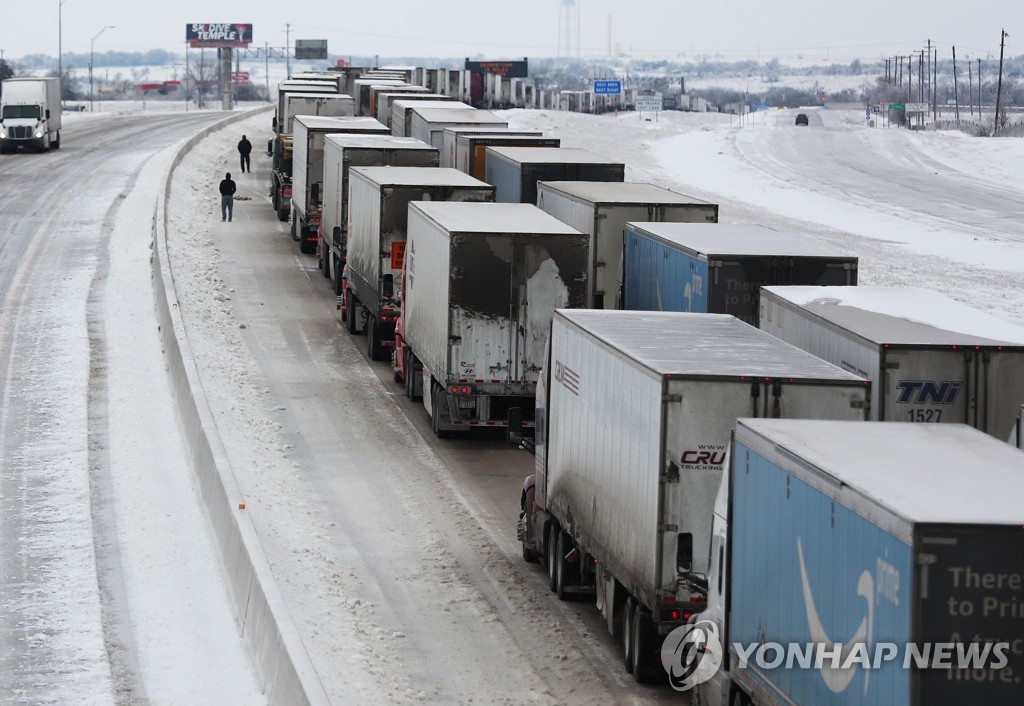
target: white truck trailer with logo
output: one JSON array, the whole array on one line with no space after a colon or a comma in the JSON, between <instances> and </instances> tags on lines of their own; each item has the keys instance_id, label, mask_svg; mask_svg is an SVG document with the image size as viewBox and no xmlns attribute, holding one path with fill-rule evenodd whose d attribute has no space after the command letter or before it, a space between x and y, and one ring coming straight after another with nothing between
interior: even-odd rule
<instances>
[{"instance_id":1,"label":"white truck trailer with logo","mask_svg":"<svg viewBox=\"0 0 1024 706\"><path fill-rule=\"evenodd\" d=\"M387 134L387 129L375 119L367 117L325 117L300 115L295 117L293 138L292 175L292 215L291 230L293 239L300 241L300 251L307 254L315 252L317 248L322 204L322 194L324 167L324 142L327 134L346 133L367 135L374 134Z\"/></svg>"},{"instance_id":2,"label":"white truck trailer with logo","mask_svg":"<svg viewBox=\"0 0 1024 706\"><path fill-rule=\"evenodd\" d=\"M590 236L591 271L588 301L591 308L621 308L618 301L621 284L622 257L626 224L631 221L650 223L657 222L718 223L719 205L646 183L623 182L552 181L537 183L537 206Z\"/></svg>"},{"instance_id":3,"label":"white truck trailer with logo","mask_svg":"<svg viewBox=\"0 0 1024 706\"><path fill-rule=\"evenodd\" d=\"M43 151L60 148L62 120L60 79L54 78L11 78L3 81L0 99L0 153L13 152L19 148Z\"/></svg>"},{"instance_id":4,"label":"white truck trailer with logo","mask_svg":"<svg viewBox=\"0 0 1024 706\"><path fill-rule=\"evenodd\" d=\"M893 706L947 706L1024 703L1024 454L964 425L921 425L773 419L740 419L736 426L729 471L716 498L706 610L693 621L709 656L722 644L721 669L710 663L690 702L702 706L836 706L858 704ZM675 659L674 679L684 679L683 666ZM961 664L959 654L974 655Z\"/></svg>"},{"instance_id":5,"label":"white truck trailer with logo","mask_svg":"<svg viewBox=\"0 0 1024 706\"><path fill-rule=\"evenodd\" d=\"M364 331L367 337L368 354L372 361L388 358L394 343L394 329L399 316L398 292L406 246L410 203L418 201L449 201L494 202L494 187L455 170L431 167L354 167L349 170L348 229L346 247L345 303L342 311L349 333L354 334Z\"/></svg>"},{"instance_id":6,"label":"white truck trailer with logo","mask_svg":"<svg viewBox=\"0 0 1024 706\"><path fill-rule=\"evenodd\" d=\"M354 134L332 134L325 137L324 156L323 204L318 249L322 274L333 281L335 294L343 295L342 270L345 262L348 225L349 168L354 167L380 166L439 167L439 155L437 150L414 138L396 137L389 134L360 135Z\"/></svg>"},{"instance_id":7,"label":"white truck trailer with logo","mask_svg":"<svg viewBox=\"0 0 1024 706\"><path fill-rule=\"evenodd\" d=\"M872 381L873 389L872 420L936 423L965 423L1012 444L1016 442L1016 419L1024 402L1024 329L968 306L942 294L925 289L893 287L813 287L781 286L761 288L760 327L773 335Z\"/></svg>"},{"instance_id":8,"label":"white truck trailer with logo","mask_svg":"<svg viewBox=\"0 0 1024 706\"><path fill-rule=\"evenodd\" d=\"M546 558L550 588L563 600L574 593L594 593L610 633L623 644L625 668L640 682L662 675L658 653L662 637L704 608L702 579L710 570L707 552L711 537L714 500L727 465L730 436L738 416L864 420L870 395L869 383L728 315L600 310L558 310L554 316L549 350L537 392L536 469L523 485L518 533L526 561Z\"/></svg>"},{"instance_id":9,"label":"white truck trailer with logo","mask_svg":"<svg viewBox=\"0 0 1024 706\"><path fill-rule=\"evenodd\" d=\"M415 203L409 207L409 234L402 305L404 349L398 349L412 378L405 387L412 398L421 394L435 434L440 437L478 427L505 427L511 408L519 409L528 427L533 425L533 404L554 308L584 306L586 290L587 236L527 204Z\"/></svg>"}]
</instances>

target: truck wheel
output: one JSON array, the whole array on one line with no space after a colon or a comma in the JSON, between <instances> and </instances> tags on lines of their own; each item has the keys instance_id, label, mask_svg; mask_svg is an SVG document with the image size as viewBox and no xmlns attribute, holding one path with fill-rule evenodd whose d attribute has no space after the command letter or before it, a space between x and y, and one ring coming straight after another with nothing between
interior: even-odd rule
<instances>
[{"instance_id":1,"label":"truck wheel","mask_svg":"<svg viewBox=\"0 0 1024 706\"><path fill-rule=\"evenodd\" d=\"M527 512L525 505L525 496L521 508L521 518L524 525L521 543L522 545L522 556L524 561L528 563L538 563L539 559L538 553L534 550L528 547L526 536L526 528L529 522L529 518L525 516Z\"/></svg>"},{"instance_id":2,"label":"truck wheel","mask_svg":"<svg viewBox=\"0 0 1024 706\"><path fill-rule=\"evenodd\" d=\"M296 241L300 241L297 222L298 220L295 213L291 212L291 218L290 231L292 239Z\"/></svg>"},{"instance_id":3,"label":"truck wheel","mask_svg":"<svg viewBox=\"0 0 1024 706\"><path fill-rule=\"evenodd\" d=\"M333 286L335 295L340 295L343 293L341 269L342 269L340 261L339 263L335 264L334 269Z\"/></svg>"},{"instance_id":4,"label":"truck wheel","mask_svg":"<svg viewBox=\"0 0 1024 706\"><path fill-rule=\"evenodd\" d=\"M325 247L320 250L324 253L321 258L319 263L321 271L324 277L328 279L331 279L330 257L330 253Z\"/></svg>"},{"instance_id":5,"label":"truck wheel","mask_svg":"<svg viewBox=\"0 0 1024 706\"><path fill-rule=\"evenodd\" d=\"M55 141L53 141L51 145L53 149L58 150L60 149L60 135L59 130L56 134L57 136Z\"/></svg>"},{"instance_id":6,"label":"truck wheel","mask_svg":"<svg viewBox=\"0 0 1024 706\"><path fill-rule=\"evenodd\" d=\"M652 656L656 631L652 620L645 608L638 604L634 611L632 628L633 636L631 653L633 662L633 679L638 683L645 683L653 681L656 677Z\"/></svg>"},{"instance_id":7,"label":"truck wheel","mask_svg":"<svg viewBox=\"0 0 1024 706\"><path fill-rule=\"evenodd\" d=\"M566 589L573 584L574 574L574 568L567 559L566 556L569 552L570 548L570 541L566 532L560 531L557 536L556 553L556 583L555 592L559 600L566 601L571 600L572 596Z\"/></svg>"},{"instance_id":8,"label":"truck wheel","mask_svg":"<svg viewBox=\"0 0 1024 706\"><path fill-rule=\"evenodd\" d=\"M627 673L632 674L634 668L632 652L633 648L633 640L634 618L635 604L634 600L631 596L627 598L623 611L623 621L622 634L624 654L624 667Z\"/></svg>"},{"instance_id":9,"label":"truck wheel","mask_svg":"<svg viewBox=\"0 0 1024 706\"><path fill-rule=\"evenodd\" d=\"M370 360L373 361L379 360L378 329L374 315L367 318L366 326L367 346L367 353Z\"/></svg>"},{"instance_id":10,"label":"truck wheel","mask_svg":"<svg viewBox=\"0 0 1024 706\"><path fill-rule=\"evenodd\" d=\"M441 399L444 395L440 388L435 385L432 391L432 430L436 437L441 439L450 437L451 433L449 430L441 429L441 406L443 403Z\"/></svg>"},{"instance_id":11,"label":"truck wheel","mask_svg":"<svg viewBox=\"0 0 1024 706\"><path fill-rule=\"evenodd\" d=\"M358 315L354 308L356 300L350 289L345 291L346 301L346 329L350 335L356 335L356 323Z\"/></svg>"},{"instance_id":12,"label":"truck wheel","mask_svg":"<svg viewBox=\"0 0 1024 706\"><path fill-rule=\"evenodd\" d=\"M406 348L404 355L404 374L405 394L408 399L413 400L415 386L414 377L414 373L412 365L413 361L413 355L411 349Z\"/></svg>"},{"instance_id":13,"label":"truck wheel","mask_svg":"<svg viewBox=\"0 0 1024 706\"><path fill-rule=\"evenodd\" d=\"M546 562L548 573L548 586L550 591L555 592L557 585L557 569L556 565L557 559L557 554L556 547L558 534L560 531L556 525L553 524L549 526L546 547Z\"/></svg>"}]
</instances>

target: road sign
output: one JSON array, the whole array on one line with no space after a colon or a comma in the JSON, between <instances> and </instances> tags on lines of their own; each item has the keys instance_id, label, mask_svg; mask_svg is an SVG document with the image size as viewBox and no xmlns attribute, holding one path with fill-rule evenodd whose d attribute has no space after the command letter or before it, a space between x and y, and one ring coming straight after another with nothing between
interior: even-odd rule
<instances>
[{"instance_id":1,"label":"road sign","mask_svg":"<svg viewBox=\"0 0 1024 706\"><path fill-rule=\"evenodd\" d=\"M888 107L890 110L894 110L901 111L906 109L905 104L901 103L890 103Z\"/></svg>"},{"instance_id":2,"label":"road sign","mask_svg":"<svg viewBox=\"0 0 1024 706\"><path fill-rule=\"evenodd\" d=\"M929 107L928 103L906 103L905 108L906 112L917 112L921 113L929 111Z\"/></svg>"},{"instance_id":3,"label":"road sign","mask_svg":"<svg viewBox=\"0 0 1024 706\"><path fill-rule=\"evenodd\" d=\"M232 72L232 78L233 82L238 83L248 83L250 79L249 72L245 71L241 71L239 72Z\"/></svg>"},{"instance_id":4,"label":"road sign","mask_svg":"<svg viewBox=\"0 0 1024 706\"><path fill-rule=\"evenodd\" d=\"M593 83L593 93L599 95L608 95L621 94L622 90L622 83L618 80L595 80Z\"/></svg>"},{"instance_id":5,"label":"road sign","mask_svg":"<svg viewBox=\"0 0 1024 706\"><path fill-rule=\"evenodd\" d=\"M662 97L637 97L635 106L637 111L646 112L654 112L661 111L663 107Z\"/></svg>"}]
</instances>

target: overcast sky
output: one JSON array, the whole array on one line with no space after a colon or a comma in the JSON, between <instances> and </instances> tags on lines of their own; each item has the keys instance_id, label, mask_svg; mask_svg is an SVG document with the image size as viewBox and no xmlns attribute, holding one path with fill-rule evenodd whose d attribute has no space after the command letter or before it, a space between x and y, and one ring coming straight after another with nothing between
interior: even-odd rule
<instances>
[{"instance_id":1,"label":"overcast sky","mask_svg":"<svg viewBox=\"0 0 1024 706\"><path fill-rule=\"evenodd\" d=\"M516 0L509 2L457 0L391 0L365 3L300 0L240 2L217 0L178 0L158 3L123 0L62 0L64 52L89 53L91 40L107 25L115 25L95 41L95 51L163 49L183 50L186 23L196 22L253 23L255 46L285 47L285 24L292 24L291 39L327 39L330 53L491 58L548 57L566 53L565 30L569 27L569 49L576 53L576 19L578 15L580 55L596 59L609 55L609 16L611 20L611 44L635 55L668 58L704 55L723 58L790 59L795 63L847 62L854 58L873 59L916 51L929 39L938 43L941 57L949 57L951 45L956 44L958 56L998 58L1000 30L1006 28L1008 56L1024 55L1024 2L984 2L974 5L946 0L931 3L864 0L839 4L825 0L721 0L697 5L679 0L575 0L573 15L561 0ZM0 49L8 60L33 53L58 54L58 0L4 0L0 22Z\"/></svg>"}]
</instances>

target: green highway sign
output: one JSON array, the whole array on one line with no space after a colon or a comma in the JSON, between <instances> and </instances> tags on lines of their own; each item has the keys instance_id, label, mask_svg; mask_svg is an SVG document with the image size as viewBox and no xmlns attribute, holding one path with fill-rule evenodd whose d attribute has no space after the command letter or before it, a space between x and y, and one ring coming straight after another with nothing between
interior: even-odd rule
<instances>
[{"instance_id":1,"label":"green highway sign","mask_svg":"<svg viewBox=\"0 0 1024 706\"><path fill-rule=\"evenodd\" d=\"M889 105L889 109L892 110L905 110L905 104L901 103L890 103Z\"/></svg>"}]
</instances>

